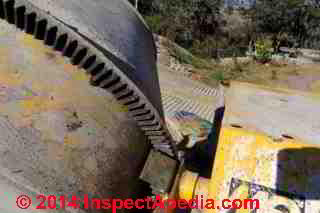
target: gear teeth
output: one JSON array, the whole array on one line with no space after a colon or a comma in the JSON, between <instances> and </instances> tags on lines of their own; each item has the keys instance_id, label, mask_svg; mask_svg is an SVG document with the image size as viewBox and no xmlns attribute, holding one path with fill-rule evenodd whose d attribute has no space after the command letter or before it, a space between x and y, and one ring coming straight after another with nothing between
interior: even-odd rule
<instances>
[{"instance_id":1,"label":"gear teeth","mask_svg":"<svg viewBox=\"0 0 320 213\"><path fill-rule=\"evenodd\" d=\"M120 100L131 95L133 95L134 91L133 93L133 90L130 89L128 85L127 86L127 87L121 91L118 92L114 94L116 98L116 99Z\"/></svg>"},{"instance_id":2,"label":"gear teeth","mask_svg":"<svg viewBox=\"0 0 320 213\"><path fill-rule=\"evenodd\" d=\"M71 58L73 57L78 47L78 41L76 40L68 40L68 41L64 48L62 52L63 56L65 56Z\"/></svg>"},{"instance_id":3,"label":"gear teeth","mask_svg":"<svg viewBox=\"0 0 320 213\"><path fill-rule=\"evenodd\" d=\"M4 2L1 0L0 1L0 18L3 19L4 19L5 15L5 13Z\"/></svg>"},{"instance_id":4,"label":"gear teeth","mask_svg":"<svg viewBox=\"0 0 320 213\"><path fill-rule=\"evenodd\" d=\"M9 22L7 23L14 24L15 24L15 17L14 0L5 0L4 3L4 18Z\"/></svg>"},{"instance_id":5,"label":"gear teeth","mask_svg":"<svg viewBox=\"0 0 320 213\"><path fill-rule=\"evenodd\" d=\"M35 30L36 20L36 15L37 17L36 13L32 12L31 13L27 13L29 11L26 11L27 14L25 15L25 19L24 23L25 23L24 29L26 33L31 34L33 34Z\"/></svg>"},{"instance_id":6,"label":"gear teeth","mask_svg":"<svg viewBox=\"0 0 320 213\"><path fill-rule=\"evenodd\" d=\"M45 34L44 39L44 43L49 46L53 46L55 43L57 39L58 32L58 28L55 26L51 26L53 27L48 27L48 29Z\"/></svg>"},{"instance_id":7,"label":"gear teeth","mask_svg":"<svg viewBox=\"0 0 320 213\"><path fill-rule=\"evenodd\" d=\"M119 101L121 104L126 105L130 105L132 103L139 102L140 98L138 95L134 94L132 95L127 97L120 100Z\"/></svg>"},{"instance_id":8,"label":"gear teeth","mask_svg":"<svg viewBox=\"0 0 320 213\"><path fill-rule=\"evenodd\" d=\"M54 48L55 50L63 52L65 48L68 41L68 35L65 33L61 33L58 35L57 36L56 40L54 44Z\"/></svg>"},{"instance_id":9,"label":"gear teeth","mask_svg":"<svg viewBox=\"0 0 320 213\"><path fill-rule=\"evenodd\" d=\"M118 82L107 88L106 89L114 94L123 90L125 90L125 89L127 85L120 80L120 82Z\"/></svg>"},{"instance_id":10,"label":"gear teeth","mask_svg":"<svg viewBox=\"0 0 320 213\"><path fill-rule=\"evenodd\" d=\"M71 41L67 39L65 44L63 48L59 50L62 52L62 55L67 57L67 54L66 54L69 48Z\"/></svg>"},{"instance_id":11,"label":"gear teeth","mask_svg":"<svg viewBox=\"0 0 320 213\"><path fill-rule=\"evenodd\" d=\"M110 76L102 81L101 82L99 85L101 88L106 88L106 89L119 82L120 81L120 77L113 73Z\"/></svg>"},{"instance_id":12,"label":"gear teeth","mask_svg":"<svg viewBox=\"0 0 320 213\"><path fill-rule=\"evenodd\" d=\"M71 60L73 65L77 65L81 68L79 65L83 63L81 62L84 62L86 58L88 52L87 48L86 48L82 46L78 46L78 52L77 50L73 56L72 56Z\"/></svg>"},{"instance_id":13,"label":"gear teeth","mask_svg":"<svg viewBox=\"0 0 320 213\"><path fill-rule=\"evenodd\" d=\"M78 46L78 41L76 40L71 40L71 38L69 39L68 40L62 51L62 55L68 57L68 58L72 57L72 56L76 50Z\"/></svg>"},{"instance_id":14,"label":"gear teeth","mask_svg":"<svg viewBox=\"0 0 320 213\"><path fill-rule=\"evenodd\" d=\"M47 25L47 21L46 19L42 19L38 21L36 21L34 33L34 37L37 39L43 40L45 36Z\"/></svg>"},{"instance_id":15,"label":"gear teeth","mask_svg":"<svg viewBox=\"0 0 320 213\"><path fill-rule=\"evenodd\" d=\"M134 117L134 120L139 121L143 121L148 120L155 119L155 116L154 115L150 113L150 114L140 116Z\"/></svg>"},{"instance_id":16,"label":"gear teeth","mask_svg":"<svg viewBox=\"0 0 320 213\"><path fill-rule=\"evenodd\" d=\"M161 140L162 141L167 139L167 137L165 136L148 136L148 139L152 141L155 140Z\"/></svg>"},{"instance_id":17,"label":"gear teeth","mask_svg":"<svg viewBox=\"0 0 320 213\"><path fill-rule=\"evenodd\" d=\"M161 125L158 123L156 125L150 126L145 126L141 127L142 130L147 131L151 131L160 130L161 129Z\"/></svg>"},{"instance_id":18,"label":"gear teeth","mask_svg":"<svg viewBox=\"0 0 320 213\"><path fill-rule=\"evenodd\" d=\"M128 108L133 111L133 110L140 109L145 107L145 104L144 104L140 102L135 102L133 103L128 105Z\"/></svg>"},{"instance_id":19,"label":"gear teeth","mask_svg":"<svg viewBox=\"0 0 320 213\"><path fill-rule=\"evenodd\" d=\"M129 113L131 116L136 117L142 115L149 114L150 112L150 110L146 109L139 109L132 111L130 109Z\"/></svg>"},{"instance_id":20,"label":"gear teeth","mask_svg":"<svg viewBox=\"0 0 320 213\"><path fill-rule=\"evenodd\" d=\"M141 126L150 126L157 125L158 121L154 119L153 120L145 121L138 121L138 125Z\"/></svg>"},{"instance_id":21,"label":"gear teeth","mask_svg":"<svg viewBox=\"0 0 320 213\"><path fill-rule=\"evenodd\" d=\"M91 65L90 68L87 69L86 72L87 73L93 76L97 74L99 72L104 69L105 65L105 63L101 61L98 58L98 60L96 59L94 63L94 64Z\"/></svg>"},{"instance_id":22,"label":"gear teeth","mask_svg":"<svg viewBox=\"0 0 320 213\"><path fill-rule=\"evenodd\" d=\"M157 113L151 105L150 107L144 96L137 92L135 85L131 86L131 82L126 80L116 67L109 66L103 55L96 54L98 50L82 45L81 39L74 31L64 27L60 22L43 12L39 11L30 3L18 0L0 0L0 18L5 20L11 24L15 24L17 28L23 30L27 33L33 35L36 39L43 40L44 44L50 46L54 49L61 52L64 56L69 57L72 64L84 69L86 73L91 75L90 84L101 87L111 92L119 102L121 104L127 106L129 110L128 114L134 119L149 139L152 144L154 144L156 149L173 157L176 155L166 131L161 120L157 117Z\"/></svg>"},{"instance_id":23,"label":"gear teeth","mask_svg":"<svg viewBox=\"0 0 320 213\"><path fill-rule=\"evenodd\" d=\"M26 10L25 6L21 5L20 7L20 5L16 5L15 12L15 24L19 29L23 30L25 25L25 14Z\"/></svg>"},{"instance_id":24,"label":"gear teeth","mask_svg":"<svg viewBox=\"0 0 320 213\"><path fill-rule=\"evenodd\" d=\"M148 136L162 136L166 134L165 131L161 130L156 130L158 131L151 131L145 132L145 135Z\"/></svg>"},{"instance_id":25,"label":"gear teeth","mask_svg":"<svg viewBox=\"0 0 320 213\"><path fill-rule=\"evenodd\" d=\"M90 50L88 50L86 55L84 59L83 58L82 62L80 62L78 66L81 68L83 68L83 69L87 70L94 66L94 65L96 61L96 56L93 54L92 54Z\"/></svg>"},{"instance_id":26,"label":"gear teeth","mask_svg":"<svg viewBox=\"0 0 320 213\"><path fill-rule=\"evenodd\" d=\"M100 67L103 69L100 70L96 72L98 72L97 74L92 76L90 82L91 80L91 85L98 86L103 80L107 78L111 75L112 75L112 71L105 68Z\"/></svg>"}]
</instances>

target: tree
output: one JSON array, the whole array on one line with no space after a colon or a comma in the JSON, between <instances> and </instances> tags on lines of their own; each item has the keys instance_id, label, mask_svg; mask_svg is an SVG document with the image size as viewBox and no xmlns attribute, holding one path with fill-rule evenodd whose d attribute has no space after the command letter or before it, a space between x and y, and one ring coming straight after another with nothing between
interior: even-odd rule
<instances>
[{"instance_id":1,"label":"tree","mask_svg":"<svg viewBox=\"0 0 320 213\"><path fill-rule=\"evenodd\" d=\"M313 5L307 4L305 0L280 0L282 1L274 0L257 0L257 27L260 33L266 33L271 35L273 42L273 46L277 49L278 44L282 42L283 38L286 38L286 42L292 45L303 47L309 37L312 35L311 25L313 28L315 23L320 24L319 17L315 16L315 10L317 10ZM289 35L284 37L283 35Z\"/></svg>"},{"instance_id":2,"label":"tree","mask_svg":"<svg viewBox=\"0 0 320 213\"><path fill-rule=\"evenodd\" d=\"M139 0L139 10L145 17L148 22L156 32L164 35L177 42L184 47L190 46L194 41L198 40L202 42L215 35L219 32L219 25L220 9L222 0Z\"/></svg>"}]
</instances>

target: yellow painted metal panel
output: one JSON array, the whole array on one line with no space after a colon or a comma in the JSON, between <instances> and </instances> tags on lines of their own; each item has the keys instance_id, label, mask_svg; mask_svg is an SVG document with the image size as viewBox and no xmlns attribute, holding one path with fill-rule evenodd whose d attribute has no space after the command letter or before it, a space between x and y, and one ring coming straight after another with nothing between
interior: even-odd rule
<instances>
[{"instance_id":1,"label":"yellow painted metal panel","mask_svg":"<svg viewBox=\"0 0 320 213\"><path fill-rule=\"evenodd\" d=\"M219 143L212 175L212 179L209 185L209 198L220 201L227 198L232 199L238 198L243 199L243 194L260 200L260 209L256 212L282 212L299 213L318 212L320 209L319 201L320 197L320 149L314 145L306 144L301 141L289 138L276 139L260 133L242 128L225 126L221 129ZM211 209L204 212L222 212L222 210L215 209ZM237 210L237 212L252 212L250 211L243 211Z\"/></svg>"}]
</instances>

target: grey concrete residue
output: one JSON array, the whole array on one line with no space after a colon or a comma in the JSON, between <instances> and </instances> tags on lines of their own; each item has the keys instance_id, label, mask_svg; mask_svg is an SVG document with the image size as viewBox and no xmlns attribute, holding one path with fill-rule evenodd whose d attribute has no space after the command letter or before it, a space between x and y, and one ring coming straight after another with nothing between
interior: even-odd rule
<instances>
[{"instance_id":1,"label":"grey concrete residue","mask_svg":"<svg viewBox=\"0 0 320 213\"><path fill-rule=\"evenodd\" d=\"M41 194L65 195L82 197L87 194L101 198L118 198L139 197L141 188L138 178L150 147L146 137L134 121L110 93L100 88L93 87L88 84L90 78L84 71L72 65L58 53L47 47L40 40L36 40L20 31L10 30L13 25L6 25L0 22L0 27L9 28L1 33L0 43L7 44L3 41L10 41L9 45L0 45L0 169L0 191L10 190L8 202L15 204L16 197L22 194L32 195ZM12 204L10 213L18 208ZM8 208L0 205L0 210ZM22 59L17 61L17 54ZM12 185L5 185L8 181Z\"/></svg>"},{"instance_id":2,"label":"grey concrete residue","mask_svg":"<svg viewBox=\"0 0 320 213\"><path fill-rule=\"evenodd\" d=\"M106 1L100 0L33 0L28 0L39 8L49 13L57 19L71 27L77 32L95 43L96 45L101 47L103 51L113 63L116 63L119 67L141 89L161 115L162 111L158 80L155 63L156 59L156 50L152 34L142 20L140 16L126 0L110 0Z\"/></svg>"}]
</instances>

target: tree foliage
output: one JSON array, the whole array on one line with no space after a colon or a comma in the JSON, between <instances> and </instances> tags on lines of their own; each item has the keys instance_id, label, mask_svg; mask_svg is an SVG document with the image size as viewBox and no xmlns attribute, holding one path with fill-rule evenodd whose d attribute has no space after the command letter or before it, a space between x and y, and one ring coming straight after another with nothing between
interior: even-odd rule
<instances>
[{"instance_id":1,"label":"tree foliage","mask_svg":"<svg viewBox=\"0 0 320 213\"><path fill-rule=\"evenodd\" d=\"M287 42L287 45L302 47L306 46L308 42L315 39L314 34L315 27L319 29L320 21L319 17L320 11L312 4L308 3L304 0L284 0L280 1L276 0L257 0L256 8L256 12L257 28L261 34L271 34L273 38L274 47L280 42ZM285 33L287 35L285 40L282 40ZM319 32L316 34L319 36Z\"/></svg>"},{"instance_id":2,"label":"tree foliage","mask_svg":"<svg viewBox=\"0 0 320 213\"><path fill-rule=\"evenodd\" d=\"M186 47L191 47L193 42L196 41L205 42L210 37L218 33L219 28L221 0L149 0L140 0L139 12L143 14L150 25L154 32L164 35Z\"/></svg>"},{"instance_id":3,"label":"tree foliage","mask_svg":"<svg viewBox=\"0 0 320 213\"><path fill-rule=\"evenodd\" d=\"M273 48L277 51L281 45L292 47L320 48L320 0L247 0L244 2L252 2L251 7L240 7L232 8L230 4L226 5L226 0L139 0L138 10L145 18L150 27L154 32L168 37L182 46L191 50L199 55L207 55L211 58L213 52L218 51L219 48L225 49L230 48L239 48L257 40L263 37L271 38Z\"/></svg>"}]
</instances>

